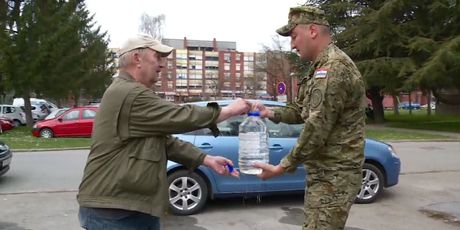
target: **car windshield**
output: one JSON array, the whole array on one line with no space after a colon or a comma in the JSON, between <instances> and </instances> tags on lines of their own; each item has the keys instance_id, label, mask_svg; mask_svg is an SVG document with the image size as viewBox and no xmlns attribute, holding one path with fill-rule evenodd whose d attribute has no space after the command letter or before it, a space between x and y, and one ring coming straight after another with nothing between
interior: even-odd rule
<instances>
[{"instance_id":1,"label":"car windshield","mask_svg":"<svg viewBox=\"0 0 460 230\"><path fill-rule=\"evenodd\" d=\"M65 112L65 111L69 109L67 108L63 108L65 109L58 109L51 112L45 119L53 119L58 116Z\"/></svg>"}]
</instances>

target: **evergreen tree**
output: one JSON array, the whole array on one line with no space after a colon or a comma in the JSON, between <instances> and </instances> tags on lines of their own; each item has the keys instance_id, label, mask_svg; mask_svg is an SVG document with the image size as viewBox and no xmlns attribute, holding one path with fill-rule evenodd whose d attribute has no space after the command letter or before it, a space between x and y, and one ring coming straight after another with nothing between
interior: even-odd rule
<instances>
[{"instance_id":1,"label":"evergreen tree","mask_svg":"<svg viewBox=\"0 0 460 230\"><path fill-rule=\"evenodd\" d=\"M70 92L78 96L81 92L85 92L89 95L100 97L114 72L113 62L113 55L107 49L106 33L102 33L99 28L94 29L93 19L87 11L83 0L8 0L5 5L0 4L0 9L4 13L5 20L0 24L4 29L0 35L1 50L0 55L0 72L5 79L8 86L14 91L16 95L25 99L25 106L28 125L32 124L29 98L33 95L57 99L66 98Z\"/></svg>"}]
</instances>

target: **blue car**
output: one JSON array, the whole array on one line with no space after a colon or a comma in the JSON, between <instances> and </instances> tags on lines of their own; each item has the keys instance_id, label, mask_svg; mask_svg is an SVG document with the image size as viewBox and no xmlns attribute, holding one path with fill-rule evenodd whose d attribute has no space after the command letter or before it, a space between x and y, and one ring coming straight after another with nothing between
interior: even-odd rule
<instances>
[{"instance_id":1,"label":"blue car","mask_svg":"<svg viewBox=\"0 0 460 230\"><path fill-rule=\"evenodd\" d=\"M180 164L169 161L167 174L169 186L169 202L172 213L179 215L188 215L196 213L204 207L208 199L231 197L286 193L304 193L306 173L304 165L300 165L294 174L287 173L281 176L264 181L253 175L240 174L240 178L219 175L207 167L201 166L192 172ZM400 168L400 160L392 147L388 144L374 140L366 139L365 148L365 163L363 167L363 180L361 189L356 198L356 203L370 203L376 200L383 191L384 187L394 186L398 183ZM230 159L235 163L234 167L238 170L238 127L245 117L241 116L228 119L218 124L222 136L215 138L207 128L175 136L181 139L192 143L209 155L220 155ZM270 164L278 164L283 157L288 154L295 144L304 124L290 125L282 123L276 124L266 119L266 123L269 131ZM273 101L260 101L267 107L280 107L286 104ZM220 106L227 106L232 101L218 101ZM207 102L198 102L193 104L206 106Z\"/></svg>"},{"instance_id":2,"label":"blue car","mask_svg":"<svg viewBox=\"0 0 460 230\"><path fill-rule=\"evenodd\" d=\"M408 109L417 110L421 109L421 105L419 103L411 102L413 103L406 102L402 102L399 104L399 108L401 109L410 110Z\"/></svg>"}]
</instances>

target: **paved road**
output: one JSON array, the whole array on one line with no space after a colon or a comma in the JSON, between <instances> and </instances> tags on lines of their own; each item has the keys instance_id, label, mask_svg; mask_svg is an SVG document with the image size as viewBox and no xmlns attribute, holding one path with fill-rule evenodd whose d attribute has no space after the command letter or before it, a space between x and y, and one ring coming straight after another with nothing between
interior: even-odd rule
<instances>
[{"instance_id":1,"label":"paved road","mask_svg":"<svg viewBox=\"0 0 460 230\"><path fill-rule=\"evenodd\" d=\"M419 210L432 204L456 202L460 201L460 153L460 142L410 143L393 143L402 160L402 172L399 185L386 191L379 201L373 204L353 206L347 226L347 230L373 229L392 229L396 230L411 229L429 230L436 229L459 229L459 223L447 223L441 219L430 218ZM81 174L88 151L80 150L76 151L16 153L12 165L12 170L0 179L0 229L11 230L36 229L79 229L76 217L77 207L75 200L75 191L81 178ZM235 199L211 201L203 212L197 215L185 217L168 216L162 220L164 229L193 230L216 229L228 230L263 229L299 229L303 219L302 208L302 196L278 196L274 197L262 197L259 203L257 199Z\"/></svg>"}]
</instances>

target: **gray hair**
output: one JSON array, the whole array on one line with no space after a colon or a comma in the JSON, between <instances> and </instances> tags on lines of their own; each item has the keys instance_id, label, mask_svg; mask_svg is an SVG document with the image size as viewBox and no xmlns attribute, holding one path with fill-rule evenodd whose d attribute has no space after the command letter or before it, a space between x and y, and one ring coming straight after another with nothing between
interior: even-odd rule
<instances>
[{"instance_id":1,"label":"gray hair","mask_svg":"<svg viewBox=\"0 0 460 230\"><path fill-rule=\"evenodd\" d=\"M123 54L119 57L118 63L118 67L119 69L128 67L129 66L132 64L132 61L135 54L138 54L143 55L143 54L146 50L146 48L139 48L137 49L131 50Z\"/></svg>"}]
</instances>

